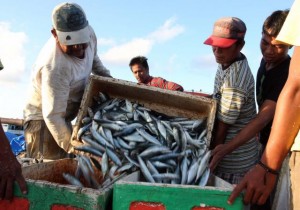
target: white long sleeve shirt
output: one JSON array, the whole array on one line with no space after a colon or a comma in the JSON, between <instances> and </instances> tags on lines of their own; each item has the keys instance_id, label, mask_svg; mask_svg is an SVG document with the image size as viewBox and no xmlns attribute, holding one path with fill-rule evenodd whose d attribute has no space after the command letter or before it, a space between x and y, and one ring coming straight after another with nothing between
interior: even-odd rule
<instances>
[{"instance_id":1,"label":"white long sleeve shirt","mask_svg":"<svg viewBox=\"0 0 300 210\"><path fill-rule=\"evenodd\" d=\"M102 76L110 76L110 72L104 67L97 54L97 41L96 36L92 28L90 27L92 33L90 42L85 52L85 55L83 59L68 55L62 52L54 37L50 38L41 51L34 66L32 78L32 83L29 94L30 93L27 104L24 110L24 118L25 122L32 120L44 120L50 132L60 147L67 151L68 151L70 146L71 130L68 128L67 123L74 119L77 114L83 94L86 85L89 77L92 72L95 74Z\"/></svg>"}]
</instances>

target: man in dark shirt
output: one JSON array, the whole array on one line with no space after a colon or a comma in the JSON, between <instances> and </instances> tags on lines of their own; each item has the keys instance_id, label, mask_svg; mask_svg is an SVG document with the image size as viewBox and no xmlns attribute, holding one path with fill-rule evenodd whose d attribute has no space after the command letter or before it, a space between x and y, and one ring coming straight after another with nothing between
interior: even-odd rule
<instances>
[{"instance_id":1,"label":"man in dark shirt","mask_svg":"<svg viewBox=\"0 0 300 210\"><path fill-rule=\"evenodd\" d=\"M160 77L153 77L149 75L149 67L147 62L147 58L143 56L139 56L132 58L129 64L129 65L134 76L138 82L139 84L143 84L160 88L165 89L179 91L183 91L183 87L173 82L168 81Z\"/></svg>"},{"instance_id":2,"label":"man in dark shirt","mask_svg":"<svg viewBox=\"0 0 300 210\"><path fill-rule=\"evenodd\" d=\"M290 56L286 55L285 59L276 66L267 69L267 64L263 57L257 74L256 93L257 99L257 103L259 108L263 107L264 103L272 103L273 108L275 108L277 100L282 89L286 81L288 76L288 72L290 61ZM260 132L260 141L264 148L265 147L270 133L273 120L271 120ZM261 45L266 45L266 43L262 43ZM266 42L263 39L262 42Z\"/></svg>"}]
</instances>

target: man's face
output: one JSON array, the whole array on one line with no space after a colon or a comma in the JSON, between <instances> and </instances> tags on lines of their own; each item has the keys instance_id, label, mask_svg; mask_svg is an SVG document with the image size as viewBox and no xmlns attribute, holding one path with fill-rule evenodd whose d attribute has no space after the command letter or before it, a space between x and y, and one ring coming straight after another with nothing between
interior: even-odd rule
<instances>
[{"instance_id":1,"label":"man's face","mask_svg":"<svg viewBox=\"0 0 300 210\"><path fill-rule=\"evenodd\" d=\"M225 66L227 67L238 57L243 46L244 45L240 44L239 45L236 43L231 46L227 48L224 48L213 46L212 49L217 63L222 64L220 65Z\"/></svg>"},{"instance_id":2,"label":"man's face","mask_svg":"<svg viewBox=\"0 0 300 210\"><path fill-rule=\"evenodd\" d=\"M276 37L270 36L266 34L263 33L260 44L261 51L264 59L266 63L272 66L275 66L285 59L288 53L289 48L290 46L279 43L275 41Z\"/></svg>"},{"instance_id":3,"label":"man's face","mask_svg":"<svg viewBox=\"0 0 300 210\"><path fill-rule=\"evenodd\" d=\"M134 76L138 82L139 83L146 83L148 81L149 77L149 70L148 70L140 64L135 64L131 66L131 69Z\"/></svg>"},{"instance_id":4,"label":"man's face","mask_svg":"<svg viewBox=\"0 0 300 210\"><path fill-rule=\"evenodd\" d=\"M73 45L64 45L59 43L61 50L65 53L71 56L74 56L80 58L84 58L85 51L88 46L88 43L79 44Z\"/></svg>"}]
</instances>

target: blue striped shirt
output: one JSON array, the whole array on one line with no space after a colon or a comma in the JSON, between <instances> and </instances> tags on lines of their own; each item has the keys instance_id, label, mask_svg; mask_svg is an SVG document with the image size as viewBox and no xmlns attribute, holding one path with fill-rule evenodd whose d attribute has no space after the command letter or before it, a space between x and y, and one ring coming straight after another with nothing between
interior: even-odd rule
<instances>
[{"instance_id":1,"label":"blue striped shirt","mask_svg":"<svg viewBox=\"0 0 300 210\"><path fill-rule=\"evenodd\" d=\"M217 119L225 123L230 125L227 132L225 143L233 139L256 115L255 96L255 86L254 79L247 61L245 55L242 60L234 61L227 69L223 70L221 65L219 64L215 79L214 92L214 97L217 101ZM238 174L245 173L255 164L258 159L259 154L258 149L258 141L253 138L229 154L225 156L218 166L217 171L221 173L236 173Z\"/></svg>"}]
</instances>

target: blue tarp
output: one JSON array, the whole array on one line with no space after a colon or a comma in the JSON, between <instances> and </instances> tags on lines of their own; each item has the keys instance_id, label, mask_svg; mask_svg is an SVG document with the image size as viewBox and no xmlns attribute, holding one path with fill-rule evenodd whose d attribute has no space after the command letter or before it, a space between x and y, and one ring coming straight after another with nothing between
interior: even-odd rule
<instances>
[{"instance_id":1,"label":"blue tarp","mask_svg":"<svg viewBox=\"0 0 300 210\"><path fill-rule=\"evenodd\" d=\"M15 156L16 156L21 153L21 152L26 150L25 145L26 145L24 135L19 135L19 136L9 132L5 132L6 135L10 143L11 148Z\"/></svg>"}]
</instances>

